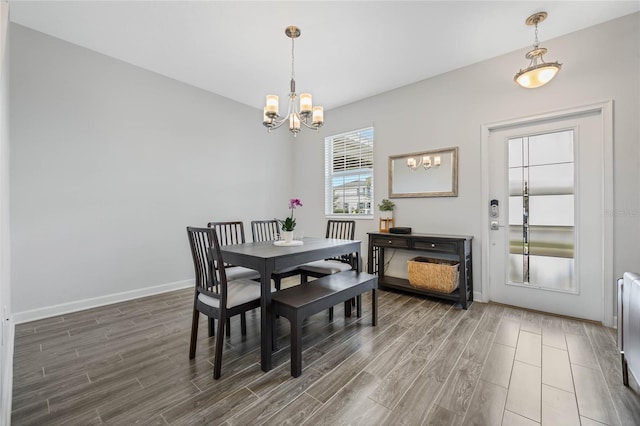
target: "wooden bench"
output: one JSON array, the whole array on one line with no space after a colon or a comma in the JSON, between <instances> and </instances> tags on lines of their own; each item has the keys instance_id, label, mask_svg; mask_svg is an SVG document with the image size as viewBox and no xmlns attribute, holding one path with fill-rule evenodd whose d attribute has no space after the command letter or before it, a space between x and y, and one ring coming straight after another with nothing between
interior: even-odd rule
<instances>
[{"instance_id":1,"label":"wooden bench","mask_svg":"<svg viewBox=\"0 0 640 426\"><path fill-rule=\"evenodd\" d=\"M296 378L302 374L302 323L305 318L343 302L356 298L356 308L357 316L361 317L361 295L365 292L371 290L372 294L372 325L375 326L377 322L377 287L378 277L371 274L351 270L325 276L313 281L273 293L271 303L271 316L274 323L272 328L274 335L273 343L275 349L275 335L276 331L275 322L276 316L283 316L289 320L291 327L291 375Z\"/></svg>"}]
</instances>

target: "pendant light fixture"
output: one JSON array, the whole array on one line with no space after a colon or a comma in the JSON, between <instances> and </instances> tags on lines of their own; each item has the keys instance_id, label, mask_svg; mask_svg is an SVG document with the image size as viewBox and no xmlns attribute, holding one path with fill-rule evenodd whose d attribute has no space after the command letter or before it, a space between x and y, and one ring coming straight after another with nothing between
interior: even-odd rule
<instances>
[{"instance_id":1,"label":"pendant light fixture","mask_svg":"<svg viewBox=\"0 0 640 426\"><path fill-rule=\"evenodd\" d=\"M263 125L267 128L269 132L282 126L285 122L289 122L289 130L296 136L301 128L301 124L310 129L318 131L319 127L324 123L323 107L320 106L312 107L312 95L308 93L302 93L299 97L299 105L295 85L294 60L294 40L300 36L301 32L299 28L295 26L290 26L285 29L285 33L292 41L292 52L290 90L288 98L288 108L286 116L279 116L279 100L277 95L267 95L263 116Z\"/></svg>"},{"instance_id":2,"label":"pendant light fixture","mask_svg":"<svg viewBox=\"0 0 640 426\"><path fill-rule=\"evenodd\" d=\"M547 13L543 11L534 14L527 18L526 25L535 25L535 40L533 45L533 49L524 56L531 61L528 67L519 71L514 77L514 81L522 87L527 88L536 88L544 85L554 78L557 73L561 68L562 64L555 62L548 63L543 60L543 55L547 53L547 49L539 47L538 32L538 24L546 19Z\"/></svg>"}]
</instances>

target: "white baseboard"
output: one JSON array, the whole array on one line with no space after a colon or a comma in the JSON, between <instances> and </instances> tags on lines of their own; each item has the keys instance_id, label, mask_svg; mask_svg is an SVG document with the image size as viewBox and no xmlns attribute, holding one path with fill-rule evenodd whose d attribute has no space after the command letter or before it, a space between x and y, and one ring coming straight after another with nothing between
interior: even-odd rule
<instances>
[{"instance_id":1,"label":"white baseboard","mask_svg":"<svg viewBox=\"0 0 640 426\"><path fill-rule=\"evenodd\" d=\"M14 338L14 324L11 318L10 318L5 321L9 324L3 324L6 328L5 339L4 354L2 354L4 361L1 373L2 381L0 382L2 399L0 402L0 424L7 425L11 424L12 390L13 368Z\"/></svg>"},{"instance_id":2,"label":"white baseboard","mask_svg":"<svg viewBox=\"0 0 640 426\"><path fill-rule=\"evenodd\" d=\"M474 291L473 294L473 300L481 303L486 303L489 301L484 300L481 292L478 292Z\"/></svg>"},{"instance_id":3,"label":"white baseboard","mask_svg":"<svg viewBox=\"0 0 640 426\"><path fill-rule=\"evenodd\" d=\"M69 313L121 302L186 288L194 286L194 280L186 280L124 292L118 293L51 306L37 309L14 313L13 318L14 324L18 324Z\"/></svg>"}]
</instances>

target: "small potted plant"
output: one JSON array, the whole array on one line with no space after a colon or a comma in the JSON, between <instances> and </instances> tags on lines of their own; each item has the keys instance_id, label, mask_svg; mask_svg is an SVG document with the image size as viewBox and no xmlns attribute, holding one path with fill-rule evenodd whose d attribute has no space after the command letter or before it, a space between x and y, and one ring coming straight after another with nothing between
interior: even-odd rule
<instances>
[{"instance_id":1,"label":"small potted plant","mask_svg":"<svg viewBox=\"0 0 640 426\"><path fill-rule=\"evenodd\" d=\"M387 199L383 199L379 205L378 203L378 205L380 212L380 218L385 219L391 219L393 216L393 211L395 207L395 203Z\"/></svg>"},{"instance_id":2,"label":"small potted plant","mask_svg":"<svg viewBox=\"0 0 640 426\"><path fill-rule=\"evenodd\" d=\"M284 241L290 243L293 239L293 232L296 225L296 221L294 217L294 210L297 206L302 207L301 199L293 198L289 200L289 208L291 212L289 216L283 220L276 219L282 227L281 235Z\"/></svg>"}]
</instances>

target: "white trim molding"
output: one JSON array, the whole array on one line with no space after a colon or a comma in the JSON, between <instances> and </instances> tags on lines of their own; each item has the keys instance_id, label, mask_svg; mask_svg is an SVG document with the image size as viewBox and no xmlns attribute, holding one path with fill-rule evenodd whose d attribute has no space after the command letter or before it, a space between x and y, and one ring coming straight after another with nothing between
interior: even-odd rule
<instances>
[{"instance_id":1,"label":"white trim molding","mask_svg":"<svg viewBox=\"0 0 640 426\"><path fill-rule=\"evenodd\" d=\"M0 384L2 392L0 392L2 399L0 402L0 424L11 425L13 370L14 340L15 332L14 324L11 317L6 319L3 317L1 326L4 328L3 335L5 345L2 347L5 353L1 355L5 361L0 372L2 379Z\"/></svg>"},{"instance_id":2,"label":"white trim molding","mask_svg":"<svg viewBox=\"0 0 640 426\"><path fill-rule=\"evenodd\" d=\"M483 223L482 230L482 279L479 299L487 302L491 300L489 288L490 279L489 272L489 210L485 205L489 198L489 138L492 131L510 127L529 125L552 119L566 118L592 112L599 112L602 119L603 139L603 195L602 204L604 208L614 210L613 169L613 100L608 100L586 105L524 117L505 120L481 125L481 169L482 188L481 207ZM608 327L614 327L614 306L616 286L616 278L613 274L613 254L614 250L613 239L614 230L613 215L604 214L601 238L603 248L602 271L603 288L602 301L602 324Z\"/></svg>"},{"instance_id":3,"label":"white trim molding","mask_svg":"<svg viewBox=\"0 0 640 426\"><path fill-rule=\"evenodd\" d=\"M27 322L69 313L93 308L135 299L163 293L187 288L194 287L194 280L185 280L124 292L118 293L87 299L56 305L32 310L14 313L13 318L15 324L19 324Z\"/></svg>"}]
</instances>

